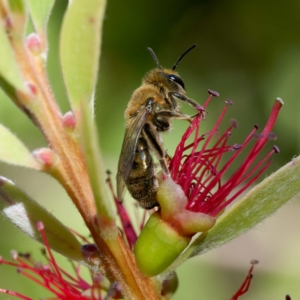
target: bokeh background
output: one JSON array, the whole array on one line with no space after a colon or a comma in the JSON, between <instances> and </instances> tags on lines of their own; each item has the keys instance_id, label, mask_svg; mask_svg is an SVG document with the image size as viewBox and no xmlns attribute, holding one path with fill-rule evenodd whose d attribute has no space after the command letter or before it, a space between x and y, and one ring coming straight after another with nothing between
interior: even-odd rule
<instances>
[{"instance_id":1,"label":"bokeh background","mask_svg":"<svg viewBox=\"0 0 300 300\"><path fill-rule=\"evenodd\" d=\"M185 83L188 95L202 104L207 96L207 89L215 89L221 96L213 99L205 125L209 128L223 107L225 99L231 99L234 103L225 119L235 118L239 120L239 129L233 134L234 141L240 142L256 123L264 125L275 98L279 96L284 100L285 104L274 130L278 136L276 143L282 152L275 156L271 168L265 173L270 174L299 154L300 106L299 88L300 76L300 2L295 0L280 1L198 0L181 1L177 0L156 0L148 1L131 0L126 1L109 1L105 18L100 71L96 95L96 116L105 166L115 174L124 132L123 112L134 89L139 86L144 73L156 65L146 49L149 45L153 48L163 66L171 67L182 52L195 42L199 46L186 56L177 68ZM253 282L249 292L242 299L283 299L287 293L294 299L300 299L299 283L300 279L300 203L295 199L248 233L226 245L185 263L178 271L180 287L173 299L229 299L243 281L251 259L257 259L261 262L255 269ZM66 224L86 235L83 222L62 188L49 176L11 166L0 164L0 174L11 179ZM58 51L60 26L67 1L60 1L56 3L50 22L49 32L50 46L48 69L51 83L62 110L66 112L69 108L60 71ZM14 105L1 93L0 122L10 128L32 149L47 145L38 131ZM20 233L7 221L0 218L1 233L0 254L8 259L10 250L29 251L39 257L39 245ZM0 266L0 287L20 291L37 299L46 295L7 266ZM166 147L171 154L187 124L181 121L174 121L174 131L164 137ZM192 113L191 108L183 106L183 112ZM0 294L0 299L9 299L4 295Z\"/></svg>"}]
</instances>

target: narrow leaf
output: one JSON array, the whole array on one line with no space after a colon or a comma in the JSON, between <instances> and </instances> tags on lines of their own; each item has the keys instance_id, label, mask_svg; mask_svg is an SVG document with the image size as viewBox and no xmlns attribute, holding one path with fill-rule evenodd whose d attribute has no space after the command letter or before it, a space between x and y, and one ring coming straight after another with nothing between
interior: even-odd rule
<instances>
[{"instance_id":1,"label":"narrow leaf","mask_svg":"<svg viewBox=\"0 0 300 300\"><path fill-rule=\"evenodd\" d=\"M109 230L112 230L111 226L109 226L108 221L114 222L115 217L115 211L113 210L113 206L111 202L111 197L107 197L108 191L107 193L106 175L104 171L103 165L103 161L101 153L100 153L98 136L96 127L94 121L91 117L88 109L84 106L82 120L82 134L84 147L84 151L90 180L94 195L97 208L98 214L99 219L108 220L102 223L108 225ZM106 228L102 228L103 230Z\"/></svg>"},{"instance_id":2,"label":"narrow leaf","mask_svg":"<svg viewBox=\"0 0 300 300\"><path fill-rule=\"evenodd\" d=\"M0 75L0 86L5 93L6 93L9 98L11 98L16 105L19 105L18 97L17 92L13 86L9 83Z\"/></svg>"},{"instance_id":3,"label":"narrow leaf","mask_svg":"<svg viewBox=\"0 0 300 300\"><path fill-rule=\"evenodd\" d=\"M55 0L30 0L28 2L29 4L29 8L32 21L37 32L40 33L46 34L46 28L53 6L55 2Z\"/></svg>"},{"instance_id":4,"label":"narrow leaf","mask_svg":"<svg viewBox=\"0 0 300 300\"><path fill-rule=\"evenodd\" d=\"M40 233L36 227L38 221L42 221L45 227L46 234L49 244L52 249L69 258L78 261L84 260L81 253L81 245L72 233L59 221L25 193L18 188L9 180L3 177L0 177L0 209L3 215L7 218L22 231L38 242L43 243L43 240Z\"/></svg>"},{"instance_id":5,"label":"narrow leaf","mask_svg":"<svg viewBox=\"0 0 300 300\"><path fill-rule=\"evenodd\" d=\"M0 160L6 163L35 169L40 171L43 167L37 162L30 152L20 140L8 129L1 124L0 125L0 139L1 143L0 152Z\"/></svg>"},{"instance_id":6,"label":"narrow leaf","mask_svg":"<svg viewBox=\"0 0 300 300\"><path fill-rule=\"evenodd\" d=\"M64 18L61 35L60 48L60 54L63 76L71 105L76 116L78 117L77 110L79 110L81 105L85 105L93 109L92 100L97 76L101 42L103 18L106 4L106 0L73 0L70 3Z\"/></svg>"},{"instance_id":7,"label":"narrow leaf","mask_svg":"<svg viewBox=\"0 0 300 300\"><path fill-rule=\"evenodd\" d=\"M21 73L15 58L13 50L11 46L7 35L6 34L3 22L0 22L0 46L1 44L0 51L0 76L9 84L19 91L25 93L27 92L23 81Z\"/></svg>"}]
</instances>

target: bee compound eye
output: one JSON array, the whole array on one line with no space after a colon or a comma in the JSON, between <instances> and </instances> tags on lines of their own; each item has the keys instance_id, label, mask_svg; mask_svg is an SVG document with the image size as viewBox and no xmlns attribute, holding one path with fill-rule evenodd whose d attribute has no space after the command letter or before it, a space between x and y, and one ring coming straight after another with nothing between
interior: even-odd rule
<instances>
[{"instance_id":1,"label":"bee compound eye","mask_svg":"<svg viewBox=\"0 0 300 300\"><path fill-rule=\"evenodd\" d=\"M168 75L168 79L175 82L179 85L184 89L185 89L184 83L183 81L179 76L171 74L172 75Z\"/></svg>"}]
</instances>

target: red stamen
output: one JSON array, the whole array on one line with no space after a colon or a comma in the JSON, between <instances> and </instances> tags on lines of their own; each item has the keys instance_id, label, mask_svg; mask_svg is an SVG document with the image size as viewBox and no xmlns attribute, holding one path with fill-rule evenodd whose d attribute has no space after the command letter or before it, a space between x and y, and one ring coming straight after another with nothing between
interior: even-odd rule
<instances>
[{"instance_id":1,"label":"red stamen","mask_svg":"<svg viewBox=\"0 0 300 300\"><path fill-rule=\"evenodd\" d=\"M255 264L258 264L258 262L257 260L253 260L252 262L251 260L251 265L252 265L249 270L247 274L247 276L239 289L235 294L230 300L238 300L239 297L246 293L249 289L253 276L252 272Z\"/></svg>"},{"instance_id":2,"label":"red stamen","mask_svg":"<svg viewBox=\"0 0 300 300\"><path fill-rule=\"evenodd\" d=\"M235 120L219 138L218 128L231 102L226 100L226 104L212 130L206 134L199 135L201 121L203 120L202 115L196 116L183 136L169 165L171 176L182 188L185 194L188 198L188 203L186 209L215 216L251 185L267 169L271 162L270 157L273 153L280 152L274 149L256 164L255 162L260 152L269 139L274 139L275 135L271 131L274 125L282 104L280 99L277 98L266 125L243 162L229 178L224 184L221 180L231 167L233 163L246 147L253 139L258 128L257 124L241 145L234 144L233 146L227 145L232 129L237 127L237 123ZM234 152L224 165L220 167L221 162L224 154ZM243 184L234 195L227 199L230 193L241 184ZM187 140L194 134L194 142L187 144ZM217 141L211 146L210 145L214 136L218 137ZM211 98L210 96L204 106L205 109ZM190 154L186 154L189 150Z\"/></svg>"},{"instance_id":3,"label":"red stamen","mask_svg":"<svg viewBox=\"0 0 300 300\"><path fill-rule=\"evenodd\" d=\"M42 236L42 238L48 254L50 258L51 265L53 266L60 283L63 285L63 289L67 289L67 287L65 283L59 270L59 268L54 258L51 250L47 239L46 236L43 223L42 222L38 222L37 224L37 228L40 232Z\"/></svg>"},{"instance_id":4,"label":"red stamen","mask_svg":"<svg viewBox=\"0 0 300 300\"><path fill-rule=\"evenodd\" d=\"M12 291L0 288L0 293L2 293L17 297L21 299L28 300L33 300L33 298L30 298L23 295L19 293Z\"/></svg>"},{"instance_id":5,"label":"red stamen","mask_svg":"<svg viewBox=\"0 0 300 300\"><path fill-rule=\"evenodd\" d=\"M175 179L176 174L178 174L178 172L180 165L181 158L185 149L184 145L186 141L190 136L194 130L195 128L199 127L200 123L199 118L196 117L190 125L189 127L183 136L181 140L181 143L177 146L175 154L172 160L171 160L169 168L171 173L172 178ZM211 100L213 96L217 97L219 93L209 90L208 91L210 95L205 102L204 106L199 107L199 115L202 116L205 109ZM193 142L192 144L189 146L193 146Z\"/></svg>"},{"instance_id":6,"label":"red stamen","mask_svg":"<svg viewBox=\"0 0 300 300\"><path fill-rule=\"evenodd\" d=\"M79 273L80 271L80 265L76 269L76 278L57 265L49 246L44 229L43 223L39 222L37 226L42 235L48 255L46 257L49 265L43 265L32 260L29 254L19 254L13 250L12 257L16 262L6 261L0 257L0 264L6 264L17 268L18 273L26 277L37 284L45 288L55 295L54 299L68 300L69 299L88 300L86 299L95 300L101 300L101 287L100 283L102 276L93 274L92 279L93 279L92 284L88 284L85 280L82 279ZM0 289L0 292L6 293L20 298L21 299L32 299L23 295L4 289ZM88 289L89 293L86 297L82 293Z\"/></svg>"},{"instance_id":7,"label":"red stamen","mask_svg":"<svg viewBox=\"0 0 300 300\"><path fill-rule=\"evenodd\" d=\"M107 182L108 184L114 199L118 214L119 217L122 224L123 230L125 234L128 243L131 249L133 249L133 245L134 246L137 239L137 235L134 229L129 216L126 210L123 205L118 199L115 194L113 189L112 184L110 177L110 173L108 172L107 171L108 179L107 177Z\"/></svg>"}]
</instances>

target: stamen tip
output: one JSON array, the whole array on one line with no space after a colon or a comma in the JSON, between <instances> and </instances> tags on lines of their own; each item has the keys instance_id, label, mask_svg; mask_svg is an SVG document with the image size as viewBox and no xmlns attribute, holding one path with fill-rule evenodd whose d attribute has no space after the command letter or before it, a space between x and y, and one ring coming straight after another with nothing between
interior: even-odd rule
<instances>
[{"instance_id":1,"label":"stamen tip","mask_svg":"<svg viewBox=\"0 0 300 300\"><path fill-rule=\"evenodd\" d=\"M258 139L263 137L264 136L260 133L253 133L251 137L254 139Z\"/></svg>"},{"instance_id":2,"label":"stamen tip","mask_svg":"<svg viewBox=\"0 0 300 300\"><path fill-rule=\"evenodd\" d=\"M277 97L276 100L277 101L281 103L283 105L284 104L283 100L279 97Z\"/></svg>"},{"instance_id":3,"label":"stamen tip","mask_svg":"<svg viewBox=\"0 0 300 300\"><path fill-rule=\"evenodd\" d=\"M225 103L228 105L233 105L233 101L228 99L224 101L226 102Z\"/></svg>"},{"instance_id":4,"label":"stamen tip","mask_svg":"<svg viewBox=\"0 0 300 300\"><path fill-rule=\"evenodd\" d=\"M273 148L274 152L276 153L280 153L280 150L278 146L274 145Z\"/></svg>"},{"instance_id":5,"label":"stamen tip","mask_svg":"<svg viewBox=\"0 0 300 300\"><path fill-rule=\"evenodd\" d=\"M254 124L254 127L257 131L259 129L259 125L258 124Z\"/></svg>"},{"instance_id":6,"label":"stamen tip","mask_svg":"<svg viewBox=\"0 0 300 300\"><path fill-rule=\"evenodd\" d=\"M203 106L199 105L198 105L194 108L197 110L201 112L205 111L205 108Z\"/></svg>"},{"instance_id":7,"label":"stamen tip","mask_svg":"<svg viewBox=\"0 0 300 300\"><path fill-rule=\"evenodd\" d=\"M43 222L39 221L38 221L36 225L38 231L40 231L44 230L44 226Z\"/></svg>"},{"instance_id":8,"label":"stamen tip","mask_svg":"<svg viewBox=\"0 0 300 300\"><path fill-rule=\"evenodd\" d=\"M250 264L253 265L255 265L259 263L259 261L255 259L251 260Z\"/></svg>"},{"instance_id":9,"label":"stamen tip","mask_svg":"<svg viewBox=\"0 0 300 300\"><path fill-rule=\"evenodd\" d=\"M230 121L233 127L233 128L237 129L238 127L238 121L235 119L231 119Z\"/></svg>"},{"instance_id":10,"label":"stamen tip","mask_svg":"<svg viewBox=\"0 0 300 300\"><path fill-rule=\"evenodd\" d=\"M10 253L13 260L17 260L18 256L18 252L14 250L12 250L11 253Z\"/></svg>"},{"instance_id":11,"label":"stamen tip","mask_svg":"<svg viewBox=\"0 0 300 300\"><path fill-rule=\"evenodd\" d=\"M277 135L275 133L271 132L270 131L267 135L268 140L276 140L277 139Z\"/></svg>"},{"instance_id":12,"label":"stamen tip","mask_svg":"<svg viewBox=\"0 0 300 300\"><path fill-rule=\"evenodd\" d=\"M233 144L229 149L229 151L234 151L238 150L242 148L242 145L238 144Z\"/></svg>"},{"instance_id":13,"label":"stamen tip","mask_svg":"<svg viewBox=\"0 0 300 300\"><path fill-rule=\"evenodd\" d=\"M219 93L215 91L208 89L208 93L214 97L219 97Z\"/></svg>"}]
</instances>

